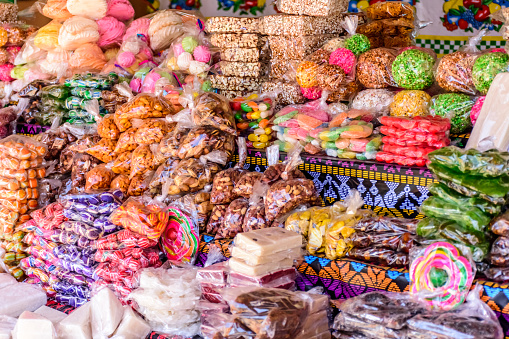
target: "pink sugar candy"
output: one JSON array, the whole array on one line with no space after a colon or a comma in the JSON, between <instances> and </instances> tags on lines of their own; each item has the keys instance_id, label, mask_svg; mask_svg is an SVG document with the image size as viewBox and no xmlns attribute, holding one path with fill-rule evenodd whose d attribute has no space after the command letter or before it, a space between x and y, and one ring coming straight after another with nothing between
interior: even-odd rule
<instances>
[{"instance_id":1,"label":"pink sugar candy","mask_svg":"<svg viewBox=\"0 0 509 339\"><path fill-rule=\"evenodd\" d=\"M476 121L477 120L483 105L485 100L486 96L482 96L478 98L475 103L472 107L470 115L471 120L473 125L475 125Z\"/></svg>"},{"instance_id":2,"label":"pink sugar candy","mask_svg":"<svg viewBox=\"0 0 509 339\"><path fill-rule=\"evenodd\" d=\"M312 109L303 109L298 111L306 115L314 118L323 122L328 122L330 121L330 117L328 113L322 110Z\"/></svg>"},{"instance_id":3,"label":"pink sugar candy","mask_svg":"<svg viewBox=\"0 0 509 339\"><path fill-rule=\"evenodd\" d=\"M183 46L182 48L182 44L176 44L173 46L173 50L176 57L180 56L184 51Z\"/></svg>"},{"instance_id":4,"label":"pink sugar candy","mask_svg":"<svg viewBox=\"0 0 509 339\"><path fill-rule=\"evenodd\" d=\"M125 24L121 22L115 18L110 16L107 16L97 21L99 29L100 38L98 42L99 47L104 48L110 47L114 45L120 46L126 28Z\"/></svg>"},{"instance_id":5,"label":"pink sugar candy","mask_svg":"<svg viewBox=\"0 0 509 339\"><path fill-rule=\"evenodd\" d=\"M313 87L309 88L301 88L301 91L304 97L311 100L315 100L321 97L322 93L322 90L318 87Z\"/></svg>"},{"instance_id":6,"label":"pink sugar candy","mask_svg":"<svg viewBox=\"0 0 509 339\"><path fill-rule=\"evenodd\" d=\"M7 81L9 82L14 80L10 75L12 70L15 66L12 64L2 64L4 65L0 65L0 81Z\"/></svg>"},{"instance_id":7,"label":"pink sugar candy","mask_svg":"<svg viewBox=\"0 0 509 339\"><path fill-rule=\"evenodd\" d=\"M310 132L305 129L301 128L290 128L288 131L288 136L298 140L305 140Z\"/></svg>"},{"instance_id":8,"label":"pink sugar candy","mask_svg":"<svg viewBox=\"0 0 509 339\"><path fill-rule=\"evenodd\" d=\"M506 53L506 50L503 48L497 48L492 50L488 53L492 53L499 52Z\"/></svg>"},{"instance_id":9,"label":"pink sugar candy","mask_svg":"<svg viewBox=\"0 0 509 339\"><path fill-rule=\"evenodd\" d=\"M134 18L135 11L129 0L108 0L108 7L107 16L111 16L121 21L128 21Z\"/></svg>"},{"instance_id":10,"label":"pink sugar candy","mask_svg":"<svg viewBox=\"0 0 509 339\"><path fill-rule=\"evenodd\" d=\"M142 80L139 78L133 78L130 83L130 87L133 92L139 93L141 90L142 84Z\"/></svg>"},{"instance_id":11,"label":"pink sugar candy","mask_svg":"<svg viewBox=\"0 0 509 339\"><path fill-rule=\"evenodd\" d=\"M195 60L198 61L202 62L207 63L209 62L211 58L211 54L208 47L201 45L202 46L197 46L194 50L193 55Z\"/></svg>"},{"instance_id":12,"label":"pink sugar candy","mask_svg":"<svg viewBox=\"0 0 509 339\"><path fill-rule=\"evenodd\" d=\"M290 128L298 128L300 125L297 119L293 119L293 118L286 121L282 122L278 125L278 126Z\"/></svg>"},{"instance_id":13,"label":"pink sugar candy","mask_svg":"<svg viewBox=\"0 0 509 339\"><path fill-rule=\"evenodd\" d=\"M160 74L154 71L151 71L145 78L143 81L143 86L142 84L141 92L145 93L145 92L149 93L153 93L154 91L156 82L162 77Z\"/></svg>"},{"instance_id":14,"label":"pink sugar candy","mask_svg":"<svg viewBox=\"0 0 509 339\"><path fill-rule=\"evenodd\" d=\"M356 62L356 58L353 52L345 48L339 48L331 53L329 60L329 64L337 65L341 67L345 72L347 74L351 73L353 69Z\"/></svg>"},{"instance_id":15,"label":"pink sugar candy","mask_svg":"<svg viewBox=\"0 0 509 339\"><path fill-rule=\"evenodd\" d=\"M276 116L278 117L283 116L292 112L296 110L295 107L290 106L286 106L278 112Z\"/></svg>"},{"instance_id":16,"label":"pink sugar candy","mask_svg":"<svg viewBox=\"0 0 509 339\"><path fill-rule=\"evenodd\" d=\"M126 41L129 37L134 35L141 34L145 35L148 39L148 36L149 38L148 31L150 24L150 19L146 18L140 18L135 20L131 23L127 29L123 39L123 41Z\"/></svg>"},{"instance_id":17,"label":"pink sugar candy","mask_svg":"<svg viewBox=\"0 0 509 339\"><path fill-rule=\"evenodd\" d=\"M136 61L136 59L135 55L131 52L122 52L124 53L120 53L117 58L117 62L120 66L125 67L129 67L133 65Z\"/></svg>"},{"instance_id":18,"label":"pink sugar candy","mask_svg":"<svg viewBox=\"0 0 509 339\"><path fill-rule=\"evenodd\" d=\"M325 130L325 128L316 128L309 132L309 136L316 139L321 132Z\"/></svg>"}]
</instances>

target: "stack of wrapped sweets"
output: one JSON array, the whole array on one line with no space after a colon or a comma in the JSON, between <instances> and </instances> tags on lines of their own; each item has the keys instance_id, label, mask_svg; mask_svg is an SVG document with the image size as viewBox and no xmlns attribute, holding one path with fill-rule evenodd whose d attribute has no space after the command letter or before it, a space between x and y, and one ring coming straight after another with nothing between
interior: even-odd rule
<instances>
[{"instance_id":1,"label":"stack of wrapped sweets","mask_svg":"<svg viewBox=\"0 0 509 339\"><path fill-rule=\"evenodd\" d=\"M415 28L415 24L416 16L414 7L407 3L390 2L384 3L377 3L367 8L366 13L369 22L359 27L358 32L367 36L369 39L373 48L386 47L386 48L397 47L407 47L412 45L412 35Z\"/></svg>"},{"instance_id":2,"label":"stack of wrapped sweets","mask_svg":"<svg viewBox=\"0 0 509 339\"><path fill-rule=\"evenodd\" d=\"M77 74L65 81L64 85L67 89L68 96L64 99L64 108L68 110L66 116L70 124L91 123L95 123L95 117L86 110L87 104L94 99L101 100L104 91L111 90L114 85L118 82L118 75L114 73L111 73L105 76L89 74ZM104 107L99 106L101 116L107 113Z\"/></svg>"},{"instance_id":3,"label":"stack of wrapped sweets","mask_svg":"<svg viewBox=\"0 0 509 339\"><path fill-rule=\"evenodd\" d=\"M0 192L2 197L0 201L1 206L0 213L2 221L0 225L4 233L9 234L14 232L14 227L23 223L31 219L28 212L37 208L39 195L38 186L38 179L44 178L46 174L44 159L47 149L43 144L39 143L28 137L14 135L0 140L0 151L2 159L0 163Z\"/></svg>"},{"instance_id":4,"label":"stack of wrapped sweets","mask_svg":"<svg viewBox=\"0 0 509 339\"><path fill-rule=\"evenodd\" d=\"M65 85L51 85L42 88L40 92L40 103L35 111L32 111L32 115L40 125L52 125L53 121L57 118L61 121L65 120L68 116L68 112L66 108L66 100L70 95L70 91Z\"/></svg>"},{"instance_id":5,"label":"stack of wrapped sweets","mask_svg":"<svg viewBox=\"0 0 509 339\"><path fill-rule=\"evenodd\" d=\"M257 94L253 94L246 98L241 97L233 99L229 104L234 112L238 130L240 136L248 139L247 144L248 147L261 148L267 148L272 140L273 134L271 119L274 113L274 96L268 95L257 96Z\"/></svg>"},{"instance_id":6,"label":"stack of wrapped sweets","mask_svg":"<svg viewBox=\"0 0 509 339\"><path fill-rule=\"evenodd\" d=\"M20 281L24 280L25 278L24 272L20 266L21 261L29 255L26 252L27 246L24 240L27 233L21 230L18 230L11 234L5 234L1 232L0 237L0 259L3 263L2 266L6 268L8 273L9 273L15 278Z\"/></svg>"},{"instance_id":7,"label":"stack of wrapped sweets","mask_svg":"<svg viewBox=\"0 0 509 339\"><path fill-rule=\"evenodd\" d=\"M479 289L475 288L468 296L467 301L451 311L428 310L425 303L420 299L408 293L373 292L364 294L347 300L338 307L340 311L339 315L335 318L333 326L335 338L416 338L423 339L438 338L496 338L500 339L504 337L502 329L495 314L479 297Z\"/></svg>"},{"instance_id":8,"label":"stack of wrapped sweets","mask_svg":"<svg viewBox=\"0 0 509 339\"><path fill-rule=\"evenodd\" d=\"M222 295L229 305L230 314L223 311L209 313L202 321L201 334L204 338L209 339L219 338L232 339L240 336L245 337L278 338L315 339L331 339L327 314L329 310L329 297L322 295L303 292L293 292L281 289L269 288L237 287L239 288L227 288L223 290Z\"/></svg>"},{"instance_id":9,"label":"stack of wrapped sweets","mask_svg":"<svg viewBox=\"0 0 509 339\"><path fill-rule=\"evenodd\" d=\"M149 268L141 271L139 279L139 288L135 289L129 296L129 300L133 301L134 308L143 315L153 331L181 336L187 338L200 334L200 314L198 307L201 292L196 276L197 272L197 268L174 268L170 269L158 268Z\"/></svg>"},{"instance_id":10,"label":"stack of wrapped sweets","mask_svg":"<svg viewBox=\"0 0 509 339\"><path fill-rule=\"evenodd\" d=\"M302 255L302 238L299 234L280 228L266 228L239 234L235 237L233 246L231 249L231 257L228 263L230 270L228 277L228 282L230 287L255 286L287 289L289 290L294 289L295 285L296 272L293 266L294 260L299 259Z\"/></svg>"},{"instance_id":11,"label":"stack of wrapped sweets","mask_svg":"<svg viewBox=\"0 0 509 339\"><path fill-rule=\"evenodd\" d=\"M37 80L29 83L23 87L16 93L19 98L27 98L28 100L27 106L23 108L20 113L17 120L18 123L35 124L39 120L40 122L42 116L40 112L39 106L41 105L41 92L42 88L50 85L47 81Z\"/></svg>"},{"instance_id":12,"label":"stack of wrapped sweets","mask_svg":"<svg viewBox=\"0 0 509 339\"><path fill-rule=\"evenodd\" d=\"M490 244L487 232L491 220L498 214L506 200L509 189L506 179L508 174L507 161L507 154L496 151L480 152L474 149L465 150L450 146L435 151L428 154L429 162L428 166L440 183L431 185L429 189L433 196L424 201L421 207L421 212L427 217L418 224L417 234L430 243L438 240L450 242L457 246L467 246L472 253L474 261L480 262L487 257ZM499 246L494 246L493 251L492 262L503 264L502 256L498 255ZM419 243L425 243L422 239ZM499 245L503 246L503 240Z\"/></svg>"},{"instance_id":13,"label":"stack of wrapped sweets","mask_svg":"<svg viewBox=\"0 0 509 339\"><path fill-rule=\"evenodd\" d=\"M0 80L8 82L20 78L18 73L14 71L15 65L14 67L15 60L27 38L36 31L35 27L24 24L12 23L2 23L0 26Z\"/></svg>"},{"instance_id":14,"label":"stack of wrapped sweets","mask_svg":"<svg viewBox=\"0 0 509 339\"><path fill-rule=\"evenodd\" d=\"M380 131L384 136L382 139L383 145L380 152L376 153L376 160L381 162L392 163L408 166L425 166L428 161L426 157L430 152L449 145L450 141L448 135L451 125L449 119L436 116L418 116L413 118L403 117L392 117L384 116L379 119L382 124Z\"/></svg>"},{"instance_id":15,"label":"stack of wrapped sweets","mask_svg":"<svg viewBox=\"0 0 509 339\"><path fill-rule=\"evenodd\" d=\"M259 90L263 81L267 74L267 66L271 57L266 38L260 35L262 32L260 28L262 24L260 18L211 17L207 22L206 27L206 31L213 34L211 38L212 44L220 49L220 55L221 61L218 68L218 73L211 76L212 87L220 90L220 93L230 98L241 97Z\"/></svg>"}]
</instances>

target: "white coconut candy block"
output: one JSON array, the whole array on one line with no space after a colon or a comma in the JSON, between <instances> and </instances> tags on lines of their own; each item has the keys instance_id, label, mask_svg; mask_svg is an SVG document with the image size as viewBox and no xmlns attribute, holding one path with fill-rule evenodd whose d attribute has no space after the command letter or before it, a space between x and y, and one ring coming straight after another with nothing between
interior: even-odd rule
<instances>
[{"instance_id":1,"label":"white coconut candy block","mask_svg":"<svg viewBox=\"0 0 509 339\"><path fill-rule=\"evenodd\" d=\"M1 289L10 285L13 285L18 283L14 277L7 273L0 273L0 289Z\"/></svg>"},{"instance_id":2,"label":"white coconut candy block","mask_svg":"<svg viewBox=\"0 0 509 339\"><path fill-rule=\"evenodd\" d=\"M150 333L151 329L147 322L142 319L130 306L124 306L124 312L123 317L121 322L111 339L135 339L146 338L149 333Z\"/></svg>"},{"instance_id":3,"label":"white coconut candy block","mask_svg":"<svg viewBox=\"0 0 509 339\"><path fill-rule=\"evenodd\" d=\"M13 317L17 317L26 310L32 312L36 310L47 303L47 298L45 292L32 285L23 283L16 283L0 289L0 315L5 315Z\"/></svg>"},{"instance_id":4,"label":"white coconut candy block","mask_svg":"<svg viewBox=\"0 0 509 339\"><path fill-rule=\"evenodd\" d=\"M239 248L256 256L261 256L270 255L282 251L286 251L302 245L302 237L300 234L281 228L267 228L238 234L234 240L234 246Z\"/></svg>"},{"instance_id":5,"label":"white coconut candy block","mask_svg":"<svg viewBox=\"0 0 509 339\"><path fill-rule=\"evenodd\" d=\"M91 300L91 319L92 335L94 339L101 339L110 337L115 331L123 318L124 309L121 303L112 291L107 288L102 288Z\"/></svg>"},{"instance_id":6,"label":"white coconut candy block","mask_svg":"<svg viewBox=\"0 0 509 339\"><path fill-rule=\"evenodd\" d=\"M14 329L17 322L17 319L7 316L0 316L0 339L11 339L11 333Z\"/></svg>"},{"instance_id":7,"label":"white coconut candy block","mask_svg":"<svg viewBox=\"0 0 509 339\"><path fill-rule=\"evenodd\" d=\"M91 304L90 302L83 305L74 311L59 323L57 327L57 331L60 339L92 339L92 333L90 324L91 320Z\"/></svg>"},{"instance_id":8,"label":"white coconut candy block","mask_svg":"<svg viewBox=\"0 0 509 339\"><path fill-rule=\"evenodd\" d=\"M24 311L19 317L15 327L12 333L13 339L31 339L35 338L42 339L56 339L57 337L55 328L52 322L48 319L41 315L28 311Z\"/></svg>"},{"instance_id":9,"label":"white coconut candy block","mask_svg":"<svg viewBox=\"0 0 509 339\"><path fill-rule=\"evenodd\" d=\"M41 306L41 307L37 309L34 313L41 315L50 320L55 326L68 316L63 312L59 311L46 306Z\"/></svg>"}]
</instances>

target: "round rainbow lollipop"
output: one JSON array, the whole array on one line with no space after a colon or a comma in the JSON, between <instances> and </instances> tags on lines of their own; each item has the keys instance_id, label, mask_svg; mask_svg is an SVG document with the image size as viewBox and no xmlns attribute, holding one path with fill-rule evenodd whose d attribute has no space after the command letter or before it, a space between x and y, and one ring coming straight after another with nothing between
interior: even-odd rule
<instances>
[{"instance_id":1,"label":"round rainbow lollipop","mask_svg":"<svg viewBox=\"0 0 509 339\"><path fill-rule=\"evenodd\" d=\"M191 218L177 208L170 208L166 211L169 213L169 221L160 239L160 246L170 261L193 263L194 260L199 247L199 238L198 229Z\"/></svg>"}]
</instances>

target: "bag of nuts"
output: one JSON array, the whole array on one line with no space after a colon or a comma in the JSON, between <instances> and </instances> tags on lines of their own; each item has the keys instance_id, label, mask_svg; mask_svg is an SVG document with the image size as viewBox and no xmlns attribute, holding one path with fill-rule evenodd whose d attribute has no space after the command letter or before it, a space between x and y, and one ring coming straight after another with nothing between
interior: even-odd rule
<instances>
[{"instance_id":1,"label":"bag of nuts","mask_svg":"<svg viewBox=\"0 0 509 339\"><path fill-rule=\"evenodd\" d=\"M100 161L94 157L88 154L78 153L74 155L71 175L72 185L72 193L83 193L85 189L86 183L86 174L94 168L100 164Z\"/></svg>"},{"instance_id":2,"label":"bag of nuts","mask_svg":"<svg viewBox=\"0 0 509 339\"><path fill-rule=\"evenodd\" d=\"M264 198L269 188L269 185L258 182L254 184L253 192L249 200L249 207L246 213L242 227L243 232L248 232L254 230L271 227L266 220Z\"/></svg>"},{"instance_id":3,"label":"bag of nuts","mask_svg":"<svg viewBox=\"0 0 509 339\"><path fill-rule=\"evenodd\" d=\"M114 120L120 132L123 132L132 126L131 119L163 118L169 115L174 115L176 111L171 103L164 98L156 95L144 93L138 95L120 107L120 109L115 112Z\"/></svg>"},{"instance_id":4,"label":"bag of nuts","mask_svg":"<svg viewBox=\"0 0 509 339\"><path fill-rule=\"evenodd\" d=\"M85 191L88 192L96 190L108 189L114 176L113 172L105 163L94 168L86 174L86 180Z\"/></svg>"},{"instance_id":5,"label":"bag of nuts","mask_svg":"<svg viewBox=\"0 0 509 339\"><path fill-rule=\"evenodd\" d=\"M120 132L114 121L114 116L110 114L106 115L103 118L100 114L100 110L99 101L96 99L92 99L85 104L85 110L92 116L93 116L97 124L97 132L101 138L116 140L120 137Z\"/></svg>"},{"instance_id":6,"label":"bag of nuts","mask_svg":"<svg viewBox=\"0 0 509 339\"><path fill-rule=\"evenodd\" d=\"M205 186L212 184L212 180L215 174L219 172L221 168L218 163L226 164L226 159L224 153L215 151L198 159L193 158L182 160L170 175L169 184L167 190L163 190L163 195L174 195L191 193L199 191L205 188Z\"/></svg>"},{"instance_id":7,"label":"bag of nuts","mask_svg":"<svg viewBox=\"0 0 509 339\"><path fill-rule=\"evenodd\" d=\"M293 148L288 152L287 159L284 163L279 163L279 149L278 145L274 145L267 148L267 159L269 167L265 171L261 179L261 182L271 185L281 179L284 172L286 171L285 177L289 179L300 178L305 178L304 174L296 167L301 163L300 156L300 152L302 151L302 147L299 143L297 146ZM286 172L287 165L292 162L296 162L298 164L291 165Z\"/></svg>"},{"instance_id":8,"label":"bag of nuts","mask_svg":"<svg viewBox=\"0 0 509 339\"><path fill-rule=\"evenodd\" d=\"M130 181L137 175L141 175L145 174L148 170L153 170L153 155L151 150L149 146L145 145L140 145L142 146L137 147L132 154L131 163L131 169L129 177Z\"/></svg>"},{"instance_id":9,"label":"bag of nuts","mask_svg":"<svg viewBox=\"0 0 509 339\"><path fill-rule=\"evenodd\" d=\"M154 174L154 171L148 171L147 173L135 175L131 180L127 193L128 196L140 196L148 190L149 186L149 185Z\"/></svg>"},{"instance_id":10,"label":"bag of nuts","mask_svg":"<svg viewBox=\"0 0 509 339\"><path fill-rule=\"evenodd\" d=\"M120 174L115 177L112 181L109 188L113 190L118 189L122 191L125 195L128 191L130 185L130 181L127 174Z\"/></svg>"},{"instance_id":11,"label":"bag of nuts","mask_svg":"<svg viewBox=\"0 0 509 339\"><path fill-rule=\"evenodd\" d=\"M215 176L213 182L213 186L211 196L211 203L216 205L227 204L233 201L237 196L234 192L234 188L242 175L248 171L242 169L247 158L247 148L245 138L238 138L239 156L239 162L232 168L222 171Z\"/></svg>"},{"instance_id":12,"label":"bag of nuts","mask_svg":"<svg viewBox=\"0 0 509 339\"><path fill-rule=\"evenodd\" d=\"M115 157L115 153L114 153L116 141L108 139L103 138L96 144L87 150L87 153L105 163L111 162Z\"/></svg>"},{"instance_id":13,"label":"bag of nuts","mask_svg":"<svg viewBox=\"0 0 509 339\"><path fill-rule=\"evenodd\" d=\"M177 153L178 157L182 159L189 158L198 158L203 155L205 155L215 150L224 151L227 155L228 159L230 159L235 149L234 136L210 126L200 126L191 129L184 138L181 139L180 146Z\"/></svg>"},{"instance_id":14,"label":"bag of nuts","mask_svg":"<svg viewBox=\"0 0 509 339\"><path fill-rule=\"evenodd\" d=\"M210 92L203 93L197 100L196 104L192 112L194 123L199 126L211 126L233 135L237 135L235 120L228 99L218 94Z\"/></svg>"},{"instance_id":15,"label":"bag of nuts","mask_svg":"<svg viewBox=\"0 0 509 339\"><path fill-rule=\"evenodd\" d=\"M174 170L180 164L180 159L169 158L162 164L158 167L149 185L149 190L150 194L155 195L162 194L162 190L164 183L170 180L170 177Z\"/></svg>"},{"instance_id":16,"label":"bag of nuts","mask_svg":"<svg viewBox=\"0 0 509 339\"><path fill-rule=\"evenodd\" d=\"M154 162L162 162L169 158L178 158L178 152L181 145L181 140L183 140L189 132L189 128L179 124L178 125L165 136L164 136L159 145L157 151L154 155Z\"/></svg>"},{"instance_id":17,"label":"bag of nuts","mask_svg":"<svg viewBox=\"0 0 509 339\"><path fill-rule=\"evenodd\" d=\"M234 238L237 234L242 232L243 228L244 218L249 207L249 200L244 198L239 198L231 202L226 211L223 222L215 237L216 239L227 238Z\"/></svg>"},{"instance_id":18,"label":"bag of nuts","mask_svg":"<svg viewBox=\"0 0 509 339\"><path fill-rule=\"evenodd\" d=\"M164 119L148 119L144 120L138 119L133 119L132 124L136 131L134 135L134 141L139 145L150 145L156 143L160 143L163 138L170 130L176 126L175 122L171 124Z\"/></svg>"},{"instance_id":19,"label":"bag of nuts","mask_svg":"<svg viewBox=\"0 0 509 339\"><path fill-rule=\"evenodd\" d=\"M136 132L136 128L129 128L129 129L122 133L120 135L114 151L116 155L124 152L133 151L139 146L135 141L134 138Z\"/></svg>"},{"instance_id":20,"label":"bag of nuts","mask_svg":"<svg viewBox=\"0 0 509 339\"><path fill-rule=\"evenodd\" d=\"M124 153L120 153L111 165L111 170L116 174L128 174L130 173L131 165L131 161L133 152L122 152Z\"/></svg>"},{"instance_id":21,"label":"bag of nuts","mask_svg":"<svg viewBox=\"0 0 509 339\"><path fill-rule=\"evenodd\" d=\"M207 233L212 235L216 235L221 226L222 223L229 205L214 205L212 210L211 215L207 224L206 231Z\"/></svg>"}]
</instances>

